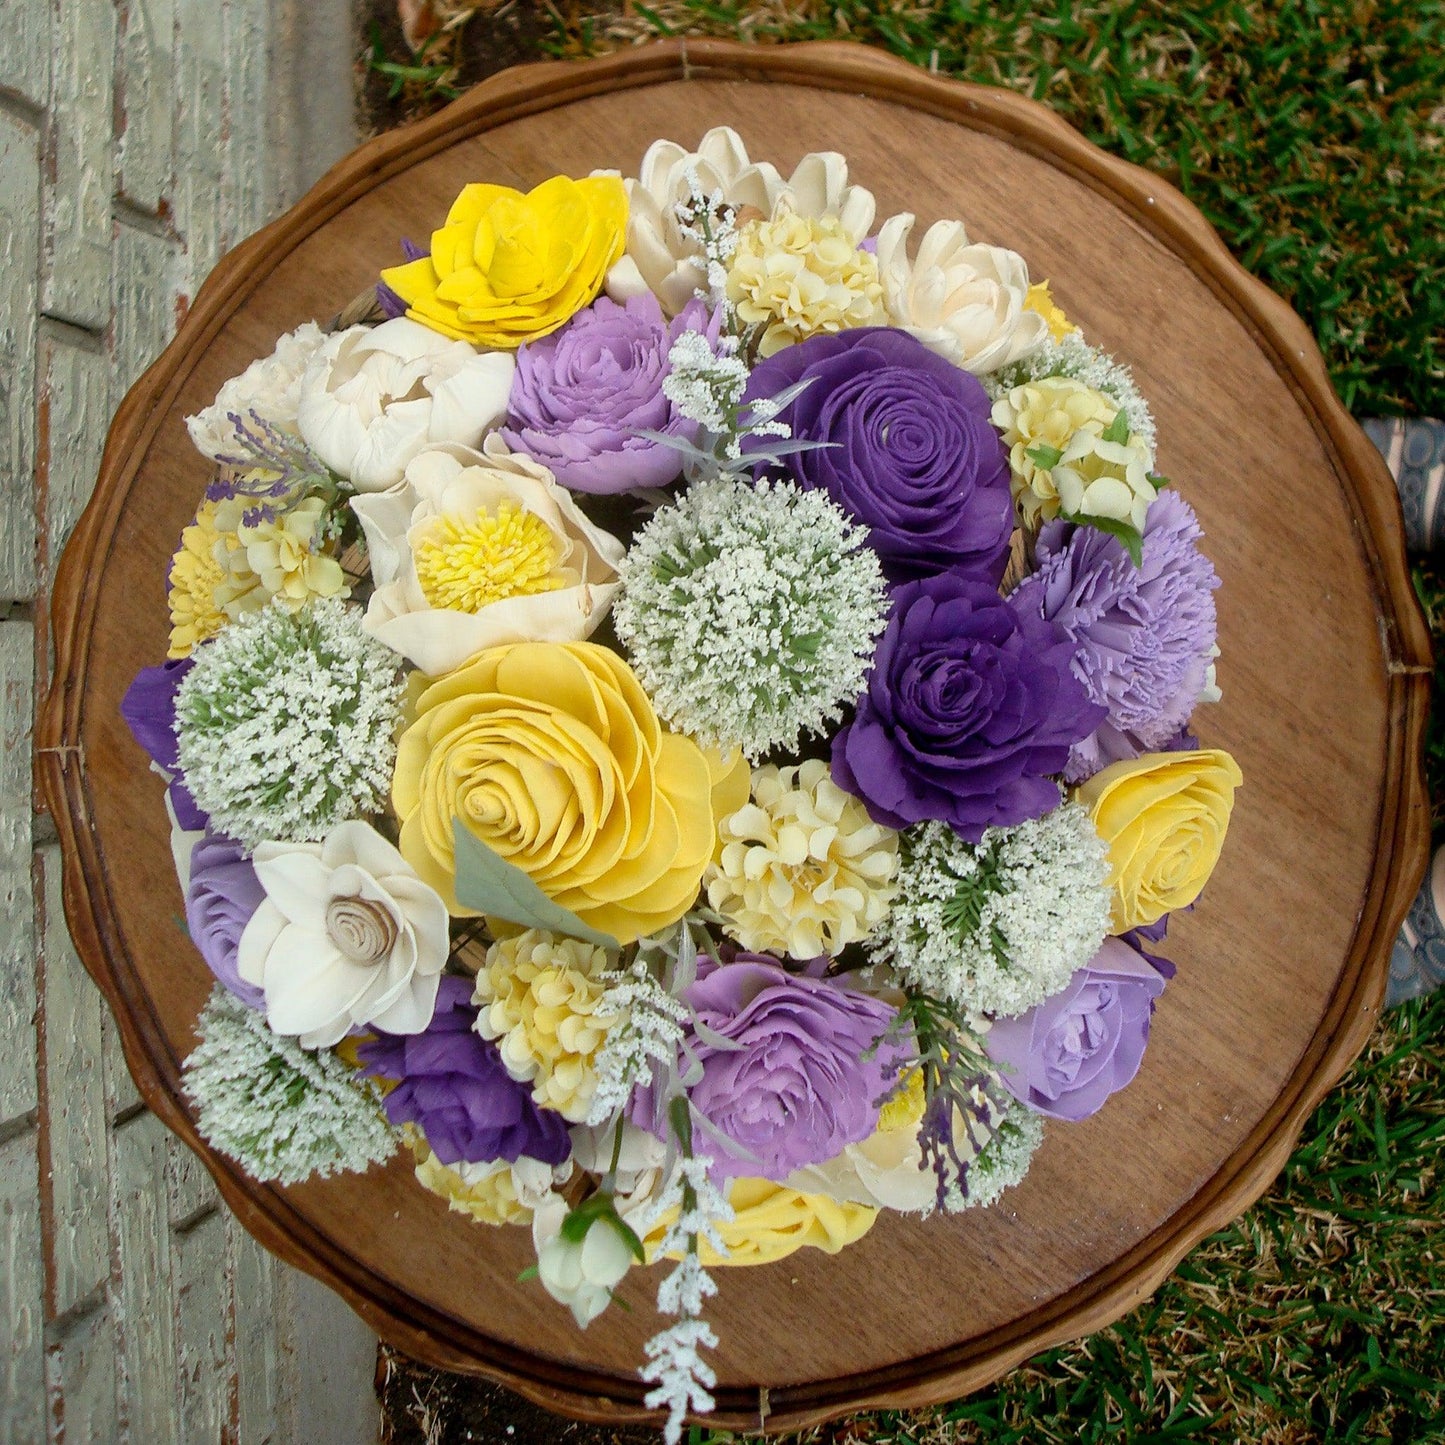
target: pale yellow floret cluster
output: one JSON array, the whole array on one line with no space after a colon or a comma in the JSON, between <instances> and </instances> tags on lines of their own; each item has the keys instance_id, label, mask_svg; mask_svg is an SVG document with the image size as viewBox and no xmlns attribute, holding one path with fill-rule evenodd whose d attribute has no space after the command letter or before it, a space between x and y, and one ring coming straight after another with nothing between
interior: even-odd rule
<instances>
[{"instance_id":1,"label":"pale yellow floret cluster","mask_svg":"<svg viewBox=\"0 0 1445 1445\"><path fill-rule=\"evenodd\" d=\"M741 228L727 277L727 294L743 324L765 327L757 351L765 357L810 336L883 323L882 289L875 257L859 250L837 217L809 218L785 209L771 219L750 221Z\"/></svg>"},{"instance_id":2,"label":"pale yellow floret cluster","mask_svg":"<svg viewBox=\"0 0 1445 1445\"><path fill-rule=\"evenodd\" d=\"M747 951L786 953L799 960L834 953L865 937L885 915L894 896L898 859L897 833L872 821L863 804L833 783L825 763L812 758L795 767L762 766L753 770L749 803L720 821L718 851L705 879L709 905L722 917L724 929Z\"/></svg>"},{"instance_id":3,"label":"pale yellow floret cluster","mask_svg":"<svg viewBox=\"0 0 1445 1445\"><path fill-rule=\"evenodd\" d=\"M294 611L314 598L348 597L349 591L341 564L324 550L323 530L327 508L324 499L312 496L274 517L250 525L241 519L247 503L238 498L221 503L215 515L219 533L215 548L216 559L225 571L216 591L216 603L231 621L262 608L274 597Z\"/></svg>"},{"instance_id":4,"label":"pale yellow floret cluster","mask_svg":"<svg viewBox=\"0 0 1445 1445\"><path fill-rule=\"evenodd\" d=\"M557 567L559 549L551 528L540 518L509 500L502 500L495 516L482 509L470 518L450 513L435 519L425 535L413 541L413 558L420 587L429 606L474 614L498 600L556 590L576 580L576 571L560 572Z\"/></svg>"},{"instance_id":5,"label":"pale yellow floret cluster","mask_svg":"<svg viewBox=\"0 0 1445 1445\"><path fill-rule=\"evenodd\" d=\"M493 1225L530 1223L533 1210L519 1200L513 1171L503 1159L485 1165L465 1164L465 1174L456 1168L442 1164L419 1133L408 1128L408 1141L416 1159L415 1177L423 1187L447 1201L449 1209L467 1215L478 1222Z\"/></svg>"},{"instance_id":6,"label":"pale yellow floret cluster","mask_svg":"<svg viewBox=\"0 0 1445 1445\"><path fill-rule=\"evenodd\" d=\"M596 1085L595 1058L618 1016L602 1009L606 985L599 977L610 967L605 949L532 928L512 938L501 939L488 949L485 963L476 978L474 1000L481 1009L475 1028L483 1037L497 1041L507 1070L515 1078L532 1084L533 1100L575 1122L585 1121Z\"/></svg>"},{"instance_id":7,"label":"pale yellow floret cluster","mask_svg":"<svg viewBox=\"0 0 1445 1445\"><path fill-rule=\"evenodd\" d=\"M193 649L217 634L229 619L216 601L217 590L227 573L215 556L220 536L215 520L215 503L205 502L201 506L193 523L184 528L170 567L168 598L171 628L168 656L173 659L188 657Z\"/></svg>"}]
</instances>

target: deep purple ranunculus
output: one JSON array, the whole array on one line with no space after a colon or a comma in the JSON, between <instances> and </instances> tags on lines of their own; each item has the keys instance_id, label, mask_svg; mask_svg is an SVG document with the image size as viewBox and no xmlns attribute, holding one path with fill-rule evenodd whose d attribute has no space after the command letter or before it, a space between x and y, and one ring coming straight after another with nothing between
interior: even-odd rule
<instances>
[{"instance_id":1,"label":"deep purple ranunculus","mask_svg":"<svg viewBox=\"0 0 1445 1445\"><path fill-rule=\"evenodd\" d=\"M995 1021L985 1039L987 1052L998 1066L1004 1086L1028 1108L1051 1117L1076 1122L1096 1112L1110 1095L1128 1084L1137 1074L1148 1039L1153 1002L1164 990L1164 978L1126 942L1107 938L1094 959L1075 974L1065 989L1018 1017Z\"/></svg>"},{"instance_id":2,"label":"deep purple ranunculus","mask_svg":"<svg viewBox=\"0 0 1445 1445\"><path fill-rule=\"evenodd\" d=\"M520 346L509 401L509 423L499 432L511 450L527 454L550 469L561 484L581 493L612 493L665 486L681 474L684 456L675 448L636 434L644 429L692 441L698 427L680 415L662 391L671 345L684 331L695 330L716 338L717 326L700 299L689 303L669 324L649 291L620 304L603 296L549 336Z\"/></svg>"},{"instance_id":3,"label":"deep purple ranunculus","mask_svg":"<svg viewBox=\"0 0 1445 1445\"><path fill-rule=\"evenodd\" d=\"M383 1105L393 1125L412 1124L420 1128L440 1163L513 1161L524 1155L548 1164L560 1164L570 1156L570 1142L566 1122L558 1112L539 1108L532 1100L530 1086L509 1076L497 1046L473 1032L478 1009L471 1001L473 989L468 980L449 975L441 978L433 1017L425 1032L408 1036L376 1031L378 1037L359 1046L358 1054L368 1074L399 1081L386 1097Z\"/></svg>"},{"instance_id":4,"label":"deep purple ranunculus","mask_svg":"<svg viewBox=\"0 0 1445 1445\"><path fill-rule=\"evenodd\" d=\"M141 669L122 698L120 712L137 742L160 768L172 777L167 790L179 825L186 830L201 830L207 826L208 818L196 805L179 771L177 738L175 732L176 692L195 661L192 656Z\"/></svg>"},{"instance_id":5,"label":"deep purple ranunculus","mask_svg":"<svg viewBox=\"0 0 1445 1445\"><path fill-rule=\"evenodd\" d=\"M809 338L756 364L745 395L751 400L773 397L805 379L809 384L780 415L796 439L833 444L789 456L786 469L805 487L824 490L849 515L869 527L868 544L881 556L886 574L895 582L957 569L997 586L1006 564L1014 521L1006 452L991 422L989 398L977 378L938 356L905 331L886 328L865 328Z\"/></svg>"},{"instance_id":6,"label":"deep purple ranunculus","mask_svg":"<svg viewBox=\"0 0 1445 1445\"><path fill-rule=\"evenodd\" d=\"M692 1107L721 1139L706 1130L695 1135L695 1149L712 1155L717 1180L752 1175L780 1181L799 1168L834 1158L846 1145L866 1139L877 1127L880 1101L896 1078L898 1063L890 1046L873 1049L896 1016L890 1005L836 981L788 973L775 959L741 953L730 963L700 959L696 979L683 996L701 1024L741 1047L727 1051L690 1032L687 1042L702 1065L702 1077L688 1090ZM637 1100L637 1121L665 1138L668 1120L655 1116L653 1100L643 1092Z\"/></svg>"},{"instance_id":7,"label":"deep purple ranunculus","mask_svg":"<svg viewBox=\"0 0 1445 1445\"><path fill-rule=\"evenodd\" d=\"M897 829L930 819L943 820L970 842L978 842L988 826L1011 826L1042 815L1058 805L1060 791L1050 776L1064 769L1072 744L1092 731L1105 714L1072 671L1074 644L1052 623L999 597L989 584L948 572L894 588L891 614L855 717L834 737L831 774L839 786L862 798L874 820Z\"/></svg>"},{"instance_id":8,"label":"deep purple ranunculus","mask_svg":"<svg viewBox=\"0 0 1445 1445\"><path fill-rule=\"evenodd\" d=\"M208 833L193 846L190 862L190 881L184 898L187 927L194 944L217 979L249 1008L265 1009L263 989L240 978L236 959L241 935L265 895L253 865L239 844L225 836Z\"/></svg>"}]
</instances>

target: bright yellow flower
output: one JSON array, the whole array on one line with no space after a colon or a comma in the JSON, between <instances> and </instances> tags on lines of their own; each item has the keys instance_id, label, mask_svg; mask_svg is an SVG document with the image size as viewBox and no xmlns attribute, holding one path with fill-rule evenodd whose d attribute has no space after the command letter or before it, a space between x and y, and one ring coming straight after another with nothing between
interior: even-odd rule
<instances>
[{"instance_id":1,"label":"bright yellow flower","mask_svg":"<svg viewBox=\"0 0 1445 1445\"><path fill-rule=\"evenodd\" d=\"M170 568L168 588L168 602L172 624L168 654L173 659L189 656L194 648L217 634L228 623L227 615L217 601L217 590L227 574L215 554L221 538L215 520L216 504L203 501L193 523L184 529Z\"/></svg>"},{"instance_id":2,"label":"bright yellow flower","mask_svg":"<svg viewBox=\"0 0 1445 1445\"><path fill-rule=\"evenodd\" d=\"M472 519L448 514L435 519L426 534L413 543L413 558L421 591L431 607L475 614L494 602L513 596L527 596L568 586L572 578L557 572L558 546L546 521L504 499L494 515L481 508Z\"/></svg>"},{"instance_id":3,"label":"bright yellow flower","mask_svg":"<svg viewBox=\"0 0 1445 1445\"><path fill-rule=\"evenodd\" d=\"M1046 322L1053 341L1060 341L1078 328L1069 320L1064 312L1052 298L1048 280L1031 285L1024 300L1024 306L1042 316Z\"/></svg>"},{"instance_id":4,"label":"bright yellow flower","mask_svg":"<svg viewBox=\"0 0 1445 1445\"><path fill-rule=\"evenodd\" d=\"M1235 791L1243 782L1239 767L1226 751L1204 750L1151 754L1113 764L1084 783L1074 795L1089 810L1096 829L1108 847L1113 891L1113 932L1120 933L1156 922L1162 915L1193 904L1211 875L1226 837Z\"/></svg>"},{"instance_id":5,"label":"bright yellow flower","mask_svg":"<svg viewBox=\"0 0 1445 1445\"><path fill-rule=\"evenodd\" d=\"M442 895L452 913L466 915L455 896L454 820L460 819L485 843L586 923L626 944L675 922L693 904L716 841L715 787L736 797L739 767L727 772L690 740L665 731L630 667L610 649L589 643L525 643L495 646L428 686L415 702L415 719L400 740L392 797L401 825L400 850L419 875Z\"/></svg>"},{"instance_id":6,"label":"bright yellow flower","mask_svg":"<svg viewBox=\"0 0 1445 1445\"><path fill-rule=\"evenodd\" d=\"M490 349L508 350L551 333L597 296L609 267L623 255L628 203L621 179L601 176L577 180L556 176L525 194L504 186L476 184L466 186L452 206L444 226L432 234L430 256L382 272L382 281L407 302L410 316L444 335Z\"/></svg>"}]
</instances>

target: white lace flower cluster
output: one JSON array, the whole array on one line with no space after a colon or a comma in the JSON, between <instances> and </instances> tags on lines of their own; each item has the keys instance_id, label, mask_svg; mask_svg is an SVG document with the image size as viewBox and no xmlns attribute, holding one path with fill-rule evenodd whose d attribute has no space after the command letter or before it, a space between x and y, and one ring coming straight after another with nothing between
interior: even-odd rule
<instances>
[{"instance_id":1,"label":"white lace flower cluster","mask_svg":"<svg viewBox=\"0 0 1445 1445\"><path fill-rule=\"evenodd\" d=\"M885 615L885 590L878 556L862 544L865 534L826 495L783 483L720 480L697 484L676 502L659 510L634 541L613 615L616 631L660 717L701 742L756 757L775 747L796 747L801 734L822 732L860 692Z\"/></svg>"},{"instance_id":2,"label":"white lace flower cluster","mask_svg":"<svg viewBox=\"0 0 1445 1445\"><path fill-rule=\"evenodd\" d=\"M293 613L275 604L231 624L195 655L195 664L177 691L176 720L180 767L199 808L211 818L213 827L252 849L265 840L320 841L334 824L382 810L391 781L402 694L394 653L363 631L359 613L336 600L322 600Z\"/></svg>"},{"instance_id":3,"label":"white lace flower cluster","mask_svg":"<svg viewBox=\"0 0 1445 1445\"><path fill-rule=\"evenodd\" d=\"M1084 808L1070 801L1041 818L1012 827L987 830L978 846L968 843L942 823L928 823L905 832L896 901L866 945L875 961L890 964L907 983L963 1009L1004 1016L1018 1015L1063 988L1074 973L1091 959L1111 927L1107 851Z\"/></svg>"},{"instance_id":4,"label":"white lace flower cluster","mask_svg":"<svg viewBox=\"0 0 1445 1445\"><path fill-rule=\"evenodd\" d=\"M655 1066L667 1066L675 1061L691 1013L684 1003L673 996L653 973L644 958L636 958L627 970L601 975L607 984L598 1011L619 1020L608 1032L593 1061L595 1086L585 1123L598 1127L615 1118L630 1100L635 1088L650 1085Z\"/></svg>"},{"instance_id":5,"label":"white lace flower cluster","mask_svg":"<svg viewBox=\"0 0 1445 1445\"><path fill-rule=\"evenodd\" d=\"M1042 1116L1013 1101L989 1140L968 1166L961 1186L956 1183L950 1190L945 1204L949 1213L971 1208L987 1208L995 1204L1005 1191L1018 1185L1027 1173L1034 1155L1042 1142L1044 1129Z\"/></svg>"}]
</instances>

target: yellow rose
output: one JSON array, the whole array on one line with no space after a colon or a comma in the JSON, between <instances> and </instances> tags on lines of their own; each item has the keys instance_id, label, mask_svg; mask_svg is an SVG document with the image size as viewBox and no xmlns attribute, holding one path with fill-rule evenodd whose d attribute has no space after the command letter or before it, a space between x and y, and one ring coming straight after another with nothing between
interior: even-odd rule
<instances>
[{"instance_id":1,"label":"yellow rose","mask_svg":"<svg viewBox=\"0 0 1445 1445\"><path fill-rule=\"evenodd\" d=\"M444 226L431 235L431 255L382 272L382 280L407 303L410 317L451 338L506 351L553 332L598 295L607 271L623 255L628 203L621 179L599 176L576 181L558 175L525 194L505 186L474 184L466 186L452 206Z\"/></svg>"},{"instance_id":2,"label":"yellow rose","mask_svg":"<svg viewBox=\"0 0 1445 1445\"><path fill-rule=\"evenodd\" d=\"M1153 923L1166 913L1189 906L1198 897L1214 869L1226 835L1236 789L1243 782L1239 767L1226 751L1203 749L1196 751L1148 754L1136 759L1118 762L1092 777L1076 791L1077 800L1088 808L1098 833L1108 846L1113 900L1113 932L1118 933Z\"/></svg>"},{"instance_id":3,"label":"yellow rose","mask_svg":"<svg viewBox=\"0 0 1445 1445\"><path fill-rule=\"evenodd\" d=\"M808 1194L762 1178L739 1178L732 1182L728 1196L736 1216L717 1227L729 1253L720 1257L704 1238L699 1240L699 1254L704 1267L755 1265L773 1263L805 1247L816 1247L832 1255L862 1237L872 1226L880 1211L864 1204L842 1203L822 1194ZM676 1215L675 1208L656 1221L642 1242L650 1264L655 1260L664 1234Z\"/></svg>"},{"instance_id":4,"label":"yellow rose","mask_svg":"<svg viewBox=\"0 0 1445 1445\"><path fill-rule=\"evenodd\" d=\"M716 842L716 811L746 786L746 764L725 766L688 739L665 731L632 671L616 653L592 643L523 643L496 646L426 687L414 701L414 720L400 740L393 790L403 856L456 914L469 914L456 901L453 821L460 818L486 845L529 876L545 894L623 945L670 925L692 906Z\"/></svg>"}]
</instances>

